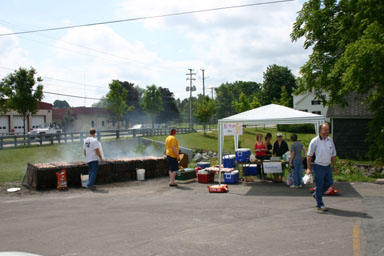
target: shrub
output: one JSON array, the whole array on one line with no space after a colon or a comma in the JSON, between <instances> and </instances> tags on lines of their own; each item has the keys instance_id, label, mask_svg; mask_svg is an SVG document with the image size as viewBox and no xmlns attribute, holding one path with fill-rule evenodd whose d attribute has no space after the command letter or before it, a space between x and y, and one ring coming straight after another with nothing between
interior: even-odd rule
<instances>
[{"instance_id":1,"label":"shrub","mask_svg":"<svg viewBox=\"0 0 384 256\"><path fill-rule=\"evenodd\" d=\"M313 124L286 124L282 125L277 125L277 127L278 131L294 133L308 134L312 134L315 133L315 129Z\"/></svg>"}]
</instances>

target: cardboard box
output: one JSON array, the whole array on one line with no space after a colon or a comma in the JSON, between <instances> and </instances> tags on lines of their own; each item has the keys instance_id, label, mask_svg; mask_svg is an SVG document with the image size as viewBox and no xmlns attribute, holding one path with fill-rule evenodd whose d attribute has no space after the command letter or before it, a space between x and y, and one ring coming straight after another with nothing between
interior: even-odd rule
<instances>
[{"instance_id":1,"label":"cardboard box","mask_svg":"<svg viewBox=\"0 0 384 256\"><path fill-rule=\"evenodd\" d=\"M187 168L189 163L189 159L187 154L179 154L179 166L180 164L183 168Z\"/></svg>"}]
</instances>

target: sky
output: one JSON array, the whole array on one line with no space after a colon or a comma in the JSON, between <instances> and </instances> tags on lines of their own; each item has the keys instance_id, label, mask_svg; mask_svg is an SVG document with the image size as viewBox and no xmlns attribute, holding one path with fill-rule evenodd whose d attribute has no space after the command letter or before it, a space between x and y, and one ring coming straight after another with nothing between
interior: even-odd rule
<instances>
[{"instance_id":1,"label":"sky","mask_svg":"<svg viewBox=\"0 0 384 256\"><path fill-rule=\"evenodd\" d=\"M290 35L293 24L302 5L301 1L286 2L168 17L44 32L5 36L0 36L0 79L17 69L33 67L42 78L45 92L44 102L52 103L56 100L65 100L72 106L90 106L107 93L112 80L128 81L144 88L152 84L167 88L175 94L175 98L183 99L189 97L187 75L190 68L196 73L194 83L197 89L194 96L203 92L202 68L205 70L205 93L211 95L211 88L218 87L224 82L251 81L262 83L264 73L269 65L275 64L288 67L295 76L299 76L299 69L308 60L309 50L303 49L303 41L291 42ZM23 31L101 22L223 7L268 2L265 0L160 0L81 0L52 1L48 0L7 0L0 3L0 34ZM57 94L73 95L89 99L69 97Z\"/></svg>"}]
</instances>

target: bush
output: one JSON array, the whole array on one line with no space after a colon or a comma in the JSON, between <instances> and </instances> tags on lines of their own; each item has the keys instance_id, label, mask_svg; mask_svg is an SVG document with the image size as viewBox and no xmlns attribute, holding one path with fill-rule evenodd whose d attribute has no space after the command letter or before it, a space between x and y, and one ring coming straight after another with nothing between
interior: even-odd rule
<instances>
[{"instance_id":1,"label":"bush","mask_svg":"<svg viewBox=\"0 0 384 256\"><path fill-rule=\"evenodd\" d=\"M315 133L315 129L313 124L286 124L282 125L277 125L277 127L278 131L294 133L308 134L312 134Z\"/></svg>"}]
</instances>

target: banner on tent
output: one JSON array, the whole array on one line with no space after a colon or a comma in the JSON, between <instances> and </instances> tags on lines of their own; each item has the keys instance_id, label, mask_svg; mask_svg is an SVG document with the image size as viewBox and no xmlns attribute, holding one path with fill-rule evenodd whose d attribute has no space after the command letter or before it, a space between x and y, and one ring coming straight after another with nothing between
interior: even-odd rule
<instances>
[{"instance_id":1,"label":"banner on tent","mask_svg":"<svg viewBox=\"0 0 384 256\"><path fill-rule=\"evenodd\" d=\"M224 136L238 135L242 135L243 133L243 128L241 124L240 125L237 123L226 123L224 124L223 125L223 130Z\"/></svg>"}]
</instances>

